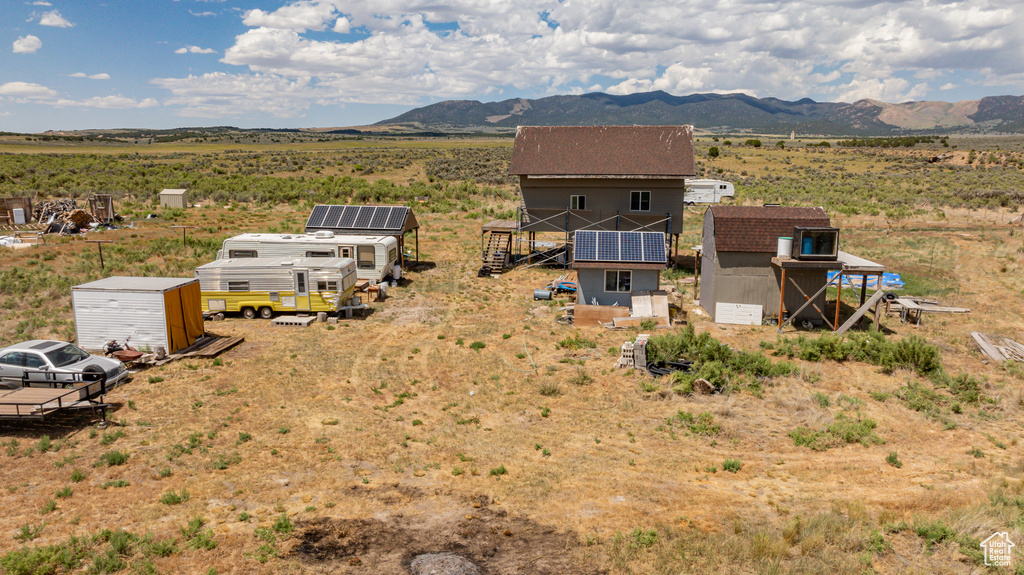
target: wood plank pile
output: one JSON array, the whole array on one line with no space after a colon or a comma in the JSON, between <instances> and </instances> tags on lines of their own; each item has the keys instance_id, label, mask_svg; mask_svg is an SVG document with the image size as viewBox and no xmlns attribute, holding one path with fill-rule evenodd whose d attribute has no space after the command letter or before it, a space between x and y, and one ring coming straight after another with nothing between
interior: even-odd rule
<instances>
[{"instance_id":1,"label":"wood plank pile","mask_svg":"<svg viewBox=\"0 0 1024 575\"><path fill-rule=\"evenodd\" d=\"M999 363L1009 360L1012 361L1024 361L1024 346L1010 339L997 336L993 336L977 332L971 332L972 337L983 354Z\"/></svg>"},{"instance_id":2,"label":"wood plank pile","mask_svg":"<svg viewBox=\"0 0 1024 575\"><path fill-rule=\"evenodd\" d=\"M73 224L78 228L87 228L90 223L98 221L97 217L88 211L78 207L76 200L67 198L38 202L33 209L33 217L38 224L49 223L52 216L54 224Z\"/></svg>"}]
</instances>

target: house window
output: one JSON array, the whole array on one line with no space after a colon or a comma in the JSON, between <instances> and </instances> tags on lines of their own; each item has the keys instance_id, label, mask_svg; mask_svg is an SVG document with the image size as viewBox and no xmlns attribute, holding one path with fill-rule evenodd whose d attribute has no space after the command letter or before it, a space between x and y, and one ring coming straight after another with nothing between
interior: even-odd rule
<instances>
[{"instance_id":1,"label":"house window","mask_svg":"<svg viewBox=\"0 0 1024 575\"><path fill-rule=\"evenodd\" d=\"M650 211L651 191L631 191L630 200L630 211Z\"/></svg>"},{"instance_id":2,"label":"house window","mask_svg":"<svg viewBox=\"0 0 1024 575\"><path fill-rule=\"evenodd\" d=\"M333 257L334 255L333 251L307 251L305 255L311 258L326 258Z\"/></svg>"},{"instance_id":3,"label":"house window","mask_svg":"<svg viewBox=\"0 0 1024 575\"><path fill-rule=\"evenodd\" d=\"M575 210L586 210L586 195L570 195L570 209Z\"/></svg>"},{"instance_id":4,"label":"house window","mask_svg":"<svg viewBox=\"0 0 1024 575\"><path fill-rule=\"evenodd\" d=\"M317 280L317 290L322 292L326 291L330 292L334 292L338 291L337 281L333 280Z\"/></svg>"},{"instance_id":5,"label":"house window","mask_svg":"<svg viewBox=\"0 0 1024 575\"><path fill-rule=\"evenodd\" d=\"M255 258L259 256L256 250L229 250L229 258Z\"/></svg>"},{"instance_id":6,"label":"house window","mask_svg":"<svg viewBox=\"0 0 1024 575\"><path fill-rule=\"evenodd\" d=\"M242 281L228 281L228 292L244 292L249 291L249 283L246 279Z\"/></svg>"},{"instance_id":7,"label":"house window","mask_svg":"<svg viewBox=\"0 0 1024 575\"><path fill-rule=\"evenodd\" d=\"M607 270L605 273L605 292L626 293L631 292L631 271L621 270Z\"/></svg>"},{"instance_id":8,"label":"house window","mask_svg":"<svg viewBox=\"0 0 1024 575\"><path fill-rule=\"evenodd\" d=\"M374 246L358 246L357 251L358 256L357 261L357 265L359 269L374 269Z\"/></svg>"}]
</instances>

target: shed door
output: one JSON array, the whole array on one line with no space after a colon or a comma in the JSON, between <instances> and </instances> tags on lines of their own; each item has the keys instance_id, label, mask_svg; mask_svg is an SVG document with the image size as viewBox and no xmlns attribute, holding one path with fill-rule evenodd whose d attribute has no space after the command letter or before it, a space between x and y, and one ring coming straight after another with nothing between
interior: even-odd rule
<instances>
[{"instance_id":1,"label":"shed door","mask_svg":"<svg viewBox=\"0 0 1024 575\"><path fill-rule=\"evenodd\" d=\"M308 277L308 270L295 270L295 309L298 311L310 311L310 301Z\"/></svg>"}]
</instances>

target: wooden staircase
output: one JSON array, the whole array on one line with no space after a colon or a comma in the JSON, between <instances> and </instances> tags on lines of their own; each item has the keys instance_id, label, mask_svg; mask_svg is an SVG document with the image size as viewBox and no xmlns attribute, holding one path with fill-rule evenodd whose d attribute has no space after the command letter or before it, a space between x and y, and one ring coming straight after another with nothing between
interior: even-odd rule
<instances>
[{"instance_id":1,"label":"wooden staircase","mask_svg":"<svg viewBox=\"0 0 1024 575\"><path fill-rule=\"evenodd\" d=\"M482 267L479 273L481 277L489 275L497 275L503 273L507 257L511 250L512 242L512 236L511 232L493 231L489 233L488 241L485 247L482 260Z\"/></svg>"}]
</instances>

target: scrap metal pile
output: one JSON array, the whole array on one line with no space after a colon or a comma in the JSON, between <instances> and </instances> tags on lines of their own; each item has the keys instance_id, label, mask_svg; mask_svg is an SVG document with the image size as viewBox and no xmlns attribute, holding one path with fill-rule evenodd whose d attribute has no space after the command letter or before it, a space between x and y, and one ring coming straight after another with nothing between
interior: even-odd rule
<instances>
[{"instance_id":1,"label":"scrap metal pile","mask_svg":"<svg viewBox=\"0 0 1024 575\"><path fill-rule=\"evenodd\" d=\"M69 198L38 202L33 209L33 217L37 223L48 225L47 233L56 233L65 234L78 233L83 229L88 229L92 223L98 221L94 215L85 210L78 207L76 200Z\"/></svg>"}]
</instances>

